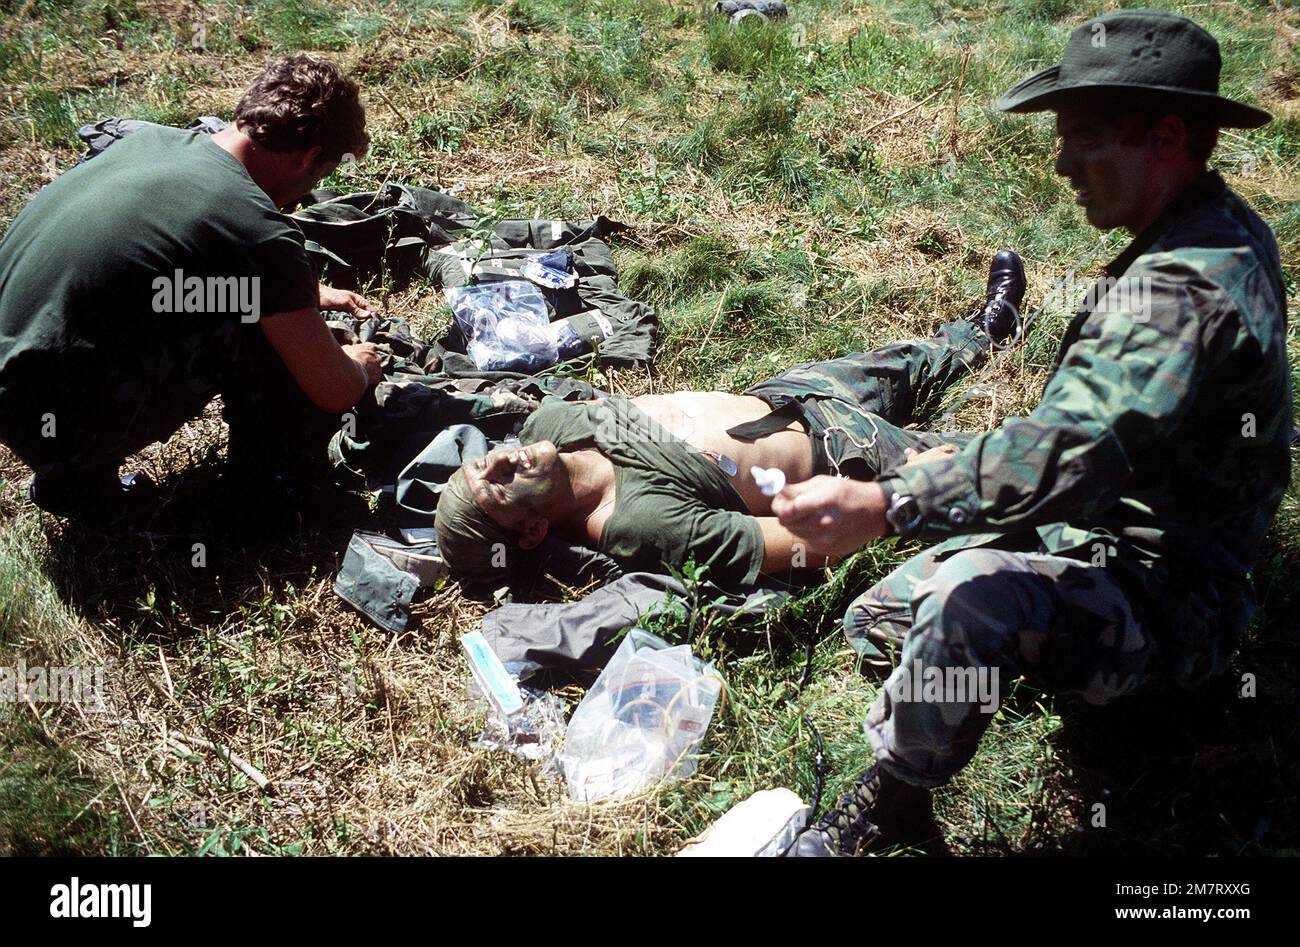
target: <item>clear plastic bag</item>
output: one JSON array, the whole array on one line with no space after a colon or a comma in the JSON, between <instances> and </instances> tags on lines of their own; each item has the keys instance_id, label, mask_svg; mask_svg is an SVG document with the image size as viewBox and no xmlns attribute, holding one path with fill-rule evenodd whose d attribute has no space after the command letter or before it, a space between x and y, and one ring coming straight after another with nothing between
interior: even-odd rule
<instances>
[{"instance_id":1,"label":"clear plastic bag","mask_svg":"<svg viewBox=\"0 0 1300 947\"><path fill-rule=\"evenodd\" d=\"M480 370L534 373L554 365L559 357L545 300L537 286L525 280L507 280L446 289L446 294L456 319L467 340L467 353Z\"/></svg>"},{"instance_id":2,"label":"clear plastic bag","mask_svg":"<svg viewBox=\"0 0 1300 947\"><path fill-rule=\"evenodd\" d=\"M554 694L519 686L519 667L504 665L480 631L474 631L460 638L471 672L469 691L471 696L484 698L488 706L483 733L475 745L482 748L501 749L523 758L544 763L543 770L556 776L555 751L565 732L565 703Z\"/></svg>"},{"instance_id":3,"label":"clear plastic bag","mask_svg":"<svg viewBox=\"0 0 1300 947\"><path fill-rule=\"evenodd\" d=\"M542 763L541 773L551 776L556 776L555 752L565 733L564 715L566 710L565 702L555 694L526 687L519 687L523 708L505 720L492 709L487 713L483 732L475 743L478 748L502 750L527 760Z\"/></svg>"},{"instance_id":4,"label":"clear plastic bag","mask_svg":"<svg viewBox=\"0 0 1300 947\"><path fill-rule=\"evenodd\" d=\"M566 289L571 288L576 284L577 276L563 269L557 268L537 259L530 259L523 264L520 271L523 276L540 286L552 289Z\"/></svg>"},{"instance_id":5,"label":"clear plastic bag","mask_svg":"<svg viewBox=\"0 0 1300 947\"><path fill-rule=\"evenodd\" d=\"M691 775L698 764L698 751L725 683L713 666L693 656L687 646L673 646L643 629L631 630L571 718L559 760L572 798L587 800L633 795L662 781L671 782Z\"/></svg>"}]
</instances>

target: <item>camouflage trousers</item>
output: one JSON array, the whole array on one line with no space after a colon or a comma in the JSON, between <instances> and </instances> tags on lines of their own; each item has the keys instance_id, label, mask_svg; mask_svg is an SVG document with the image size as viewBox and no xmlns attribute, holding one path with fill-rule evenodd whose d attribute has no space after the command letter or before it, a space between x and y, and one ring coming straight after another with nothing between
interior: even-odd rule
<instances>
[{"instance_id":1,"label":"camouflage trousers","mask_svg":"<svg viewBox=\"0 0 1300 947\"><path fill-rule=\"evenodd\" d=\"M882 668L897 663L865 719L865 731L878 763L906 782L924 786L940 785L970 761L1008 685L1021 676L1045 690L1078 694L1091 703L1100 705L1153 684L1158 678L1156 645L1150 630L1136 618L1128 596L1108 570L1061 556L988 548L959 548L968 538L961 537L918 554L852 603L844 618L845 633L865 662Z\"/></svg>"},{"instance_id":2,"label":"camouflage trousers","mask_svg":"<svg viewBox=\"0 0 1300 947\"><path fill-rule=\"evenodd\" d=\"M730 435L749 440L785 427L796 416L808 426L817 472L842 474L856 479L871 479L906 460L905 449L924 450L946 443L962 444L974 435L956 432L940 433L904 430L904 425L914 423L937 402L937 394L986 360L992 347L985 331L969 321L959 320L945 324L929 339L888 344L875 350L826 361L801 364L749 388L744 393L762 398L774 407L772 416L730 429Z\"/></svg>"}]
</instances>

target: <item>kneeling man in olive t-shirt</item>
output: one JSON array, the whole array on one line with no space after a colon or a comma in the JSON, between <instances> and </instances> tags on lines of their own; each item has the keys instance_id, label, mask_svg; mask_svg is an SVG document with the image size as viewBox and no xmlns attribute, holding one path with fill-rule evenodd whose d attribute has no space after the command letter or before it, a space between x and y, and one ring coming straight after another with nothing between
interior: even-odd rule
<instances>
[{"instance_id":1,"label":"kneeling man in olive t-shirt","mask_svg":"<svg viewBox=\"0 0 1300 947\"><path fill-rule=\"evenodd\" d=\"M0 440L35 471L30 496L39 506L61 515L111 522L127 508L127 494L117 475L126 456L170 436L220 392L224 401L231 467L276 477L318 472L332 417L353 406L380 377L380 355L371 344L339 346L319 314L326 307L364 316L369 307L361 296L318 285L300 232L281 211L335 169L345 154L362 155L369 144L357 85L332 64L298 54L272 61L240 99L231 125L215 134L148 125L52 182L19 214L0 243Z\"/></svg>"}]
</instances>

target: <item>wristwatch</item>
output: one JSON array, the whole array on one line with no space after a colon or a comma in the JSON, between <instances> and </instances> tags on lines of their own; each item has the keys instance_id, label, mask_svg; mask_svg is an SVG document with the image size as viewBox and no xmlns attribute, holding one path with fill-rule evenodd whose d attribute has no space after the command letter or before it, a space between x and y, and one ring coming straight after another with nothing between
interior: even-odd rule
<instances>
[{"instance_id":1,"label":"wristwatch","mask_svg":"<svg viewBox=\"0 0 1300 947\"><path fill-rule=\"evenodd\" d=\"M885 513L885 518L893 529L895 534L903 538L910 538L919 532L924 520L919 505L913 496L900 494L895 491L891 491L889 504Z\"/></svg>"}]
</instances>

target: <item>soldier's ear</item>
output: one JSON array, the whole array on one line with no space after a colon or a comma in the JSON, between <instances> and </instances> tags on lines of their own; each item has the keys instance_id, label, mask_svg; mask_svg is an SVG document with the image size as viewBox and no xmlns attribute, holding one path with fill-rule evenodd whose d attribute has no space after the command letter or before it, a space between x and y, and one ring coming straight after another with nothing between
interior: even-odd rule
<instances>
[{"instance_id":1,"label":"soldier's ear","mask_svg":"<svg viewBox=\"0 0 1300 947\"><path fill-rule=\"evenodd\" d=\"M289 153L294 156L294 162L298 168L298 173L303 173L317 168L322 151L322 146L318 144Z\"/></svg>"},{"instance_id":2,"label":"soldier's ear","mask_svg":"<svg viewBox=\"0 0 1300 947\"><path fill-rule=\"evenodd\" d=\"M544 540L548 532L549 526L548 520L542 517L530 517L519 527L522 534L517 542L521 549L528 550L535 548Z\"/></svg>"},{"instance_id":3,"label":"soldier's ear","mask_svg":"<svg viewBox=\"0 0 1300 947\"><path fill-rule=\"evenodd\" d=\"M1189 133L1185 121L1178 115L1169 114L1161 117L1149 129L1149 140L1156 151L1162 158L1177 158L1187 149Z\"/></svg>"}]
</instances>

